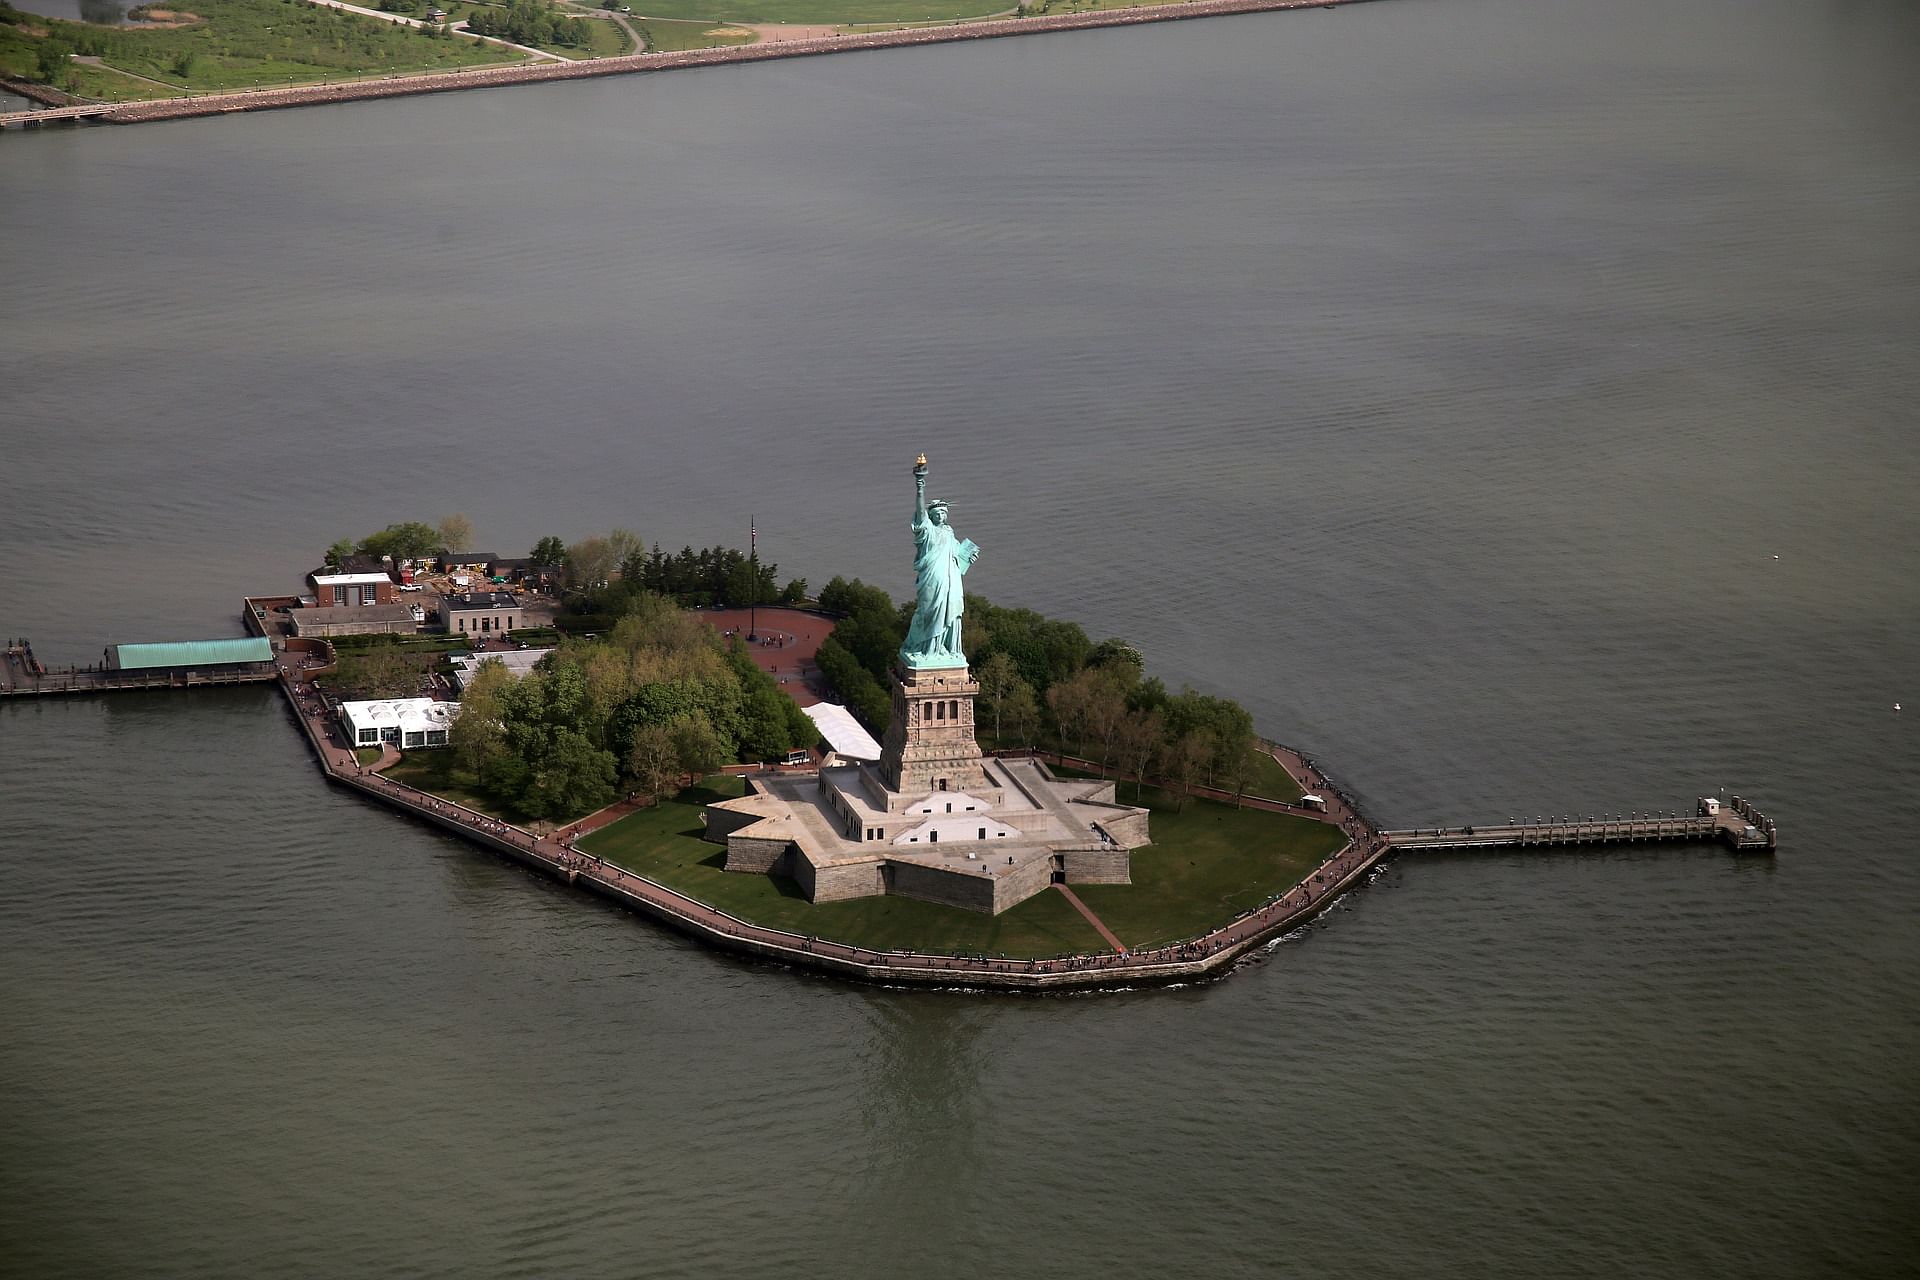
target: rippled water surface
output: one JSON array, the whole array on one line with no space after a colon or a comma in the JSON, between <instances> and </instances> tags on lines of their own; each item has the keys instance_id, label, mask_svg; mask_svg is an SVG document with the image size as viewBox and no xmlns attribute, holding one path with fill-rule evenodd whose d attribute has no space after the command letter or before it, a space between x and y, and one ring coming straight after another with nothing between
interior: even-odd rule
<instances>
[{"instance_id":1,"label":"rippled water surface","mask_svg":"<svg viewBox=\"0 0 1920 1280\"><path fill-rule=\"evenodd\" d=\"M1404 0L1376 5L123 129L50 131L0 140L8 287L0 318L0 615L52 661L87 661L107 642L233 633L241 593L286 589L334 537L462 509L501 553L622 524L674 546L743 538L750 511L784 574L852 573L906 591L906 463L925 448L961 531L984 546L975 588L1135 640L1162 677L1242 697L1265 732L1312 749L1389 824L1679 807L1722 787L1756 798L1786 833L1771 863L1700 850L1408 859L1232 981L1184 991L1021 1001L862 990L720 958L322 786L275 695L252 690L0 706L0 1269L35 1276L1025 1275L1896 1276L1916 1257L1920 620L1920 20L1905 2Z\"/></svg>"}]
</instances>

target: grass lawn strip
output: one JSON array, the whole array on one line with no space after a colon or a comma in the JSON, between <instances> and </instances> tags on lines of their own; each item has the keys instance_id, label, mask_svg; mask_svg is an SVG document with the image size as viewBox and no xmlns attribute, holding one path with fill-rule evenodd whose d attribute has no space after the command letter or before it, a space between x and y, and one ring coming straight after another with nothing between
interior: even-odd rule
<instances>
[{"instance_id":1,"label":"grass lawn strip","mask_svg":"<svg viewBox=\"0 0 1920 1280\"><path fill-rule=\"evenodd\" d=\"M1075 892L1126 945L1135 949L1193 938L1293 887L1346 841L1338 826L1311 819L1196 799L1178 813L1166 793L1147 787L1138 802L1152 810L1152 845L1132 852L1132 885L1074 885ZM1132 803L1131 787L1120 787L1121 801Z\"/></svg>"}]
</instances>

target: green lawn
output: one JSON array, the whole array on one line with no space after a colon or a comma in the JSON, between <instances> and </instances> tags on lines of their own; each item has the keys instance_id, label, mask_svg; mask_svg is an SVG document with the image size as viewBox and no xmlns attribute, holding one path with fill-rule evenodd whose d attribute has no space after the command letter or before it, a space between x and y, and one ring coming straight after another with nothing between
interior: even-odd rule
<instances>
[{"instance_id":1,"label":"green lawn","mask_svg":"<svg viewBox=\"0 0 1920 1280\"><path fill-rule=\"evenodd\" d=\"M664 52L744 44L755 39L753 33L729 28L712 21L677 21L652 18L644 19L632 18L651 51Z\"/></svg>"},{"instance_id":2,"label":"green lawn","mask_svg":"<svg viewBox=\"0 0 1920 1280\"><path fill-rule=\"evenodd\" d=\"M1105 944L1062 895L1048 890L996 917L890 896L816 905L807 903L791 880L723 872L723 848L700 839L702 805L744 791L738 779L716 777L655 808L638 812L586 838L581 847L745 920L794 932L876 948L1032 957L1106 949ZM1126 886L1078 885L1074 891L1131 947L1191 938L1291 887L1344 841L1337 828L1307 819L1197 800L1176 814L1168 797L1149 788L1143 801L1153 810L1154 846L1133 853L1134 883Z\"/></svg>"},{"instance_id":3,"label":"green lawn","mask_svg":"<svg viewBox=\"0 0 1920 1280\"><path fill-rule=\"evenodd\" d=\"M1204 800L1193 800L1179 813L1167 794L1148 787L1140 800L1152 810L1151 828L1154 844L1132 854L1132 885L1075 885L1075 891L1124 943L1135 948L1182 940L1198 935L1292 887L1346 841L1338 826L1314 820ZM1120 787L1122 801L1132 802L1131 787Z\"/></svg>"},{"instance_id":4,"label":"green lawn","mask_svg":"<svg viewBox=\"0 0 1920 1280\"><path fill-rule=\"evenodd\" d=\"M362 766L376 764L383 758L383 749L376 747L355 747L354 752L356 760Z\"/></svg>"},{"instance_id":5,"label":"green lawn","mask_svg":"<svg viewBox=\"0 0 1920 1280\"><path fill-rule=\"evenodd\" d=\"M1303 793L1300 787L1272 756L1262 752L1257 753L1258 768L1255 776L1248 786L1247 794L1287 803L1296 802Z\"/></svg>"},{"instance_id":6,"label":"green lawn","mask_svg":"<svg viewBox=\"0 0 1920 1280\"><path fill-rule=\"evenodd\" d=\"M633 814L581 841L581 847L741 918L771 927L879 949L911 948L917 951L1000 955L1023 958L1105 950L1104 942L1061 894L1047 891L996 917L893 896L814 905L803 899L793 882L762 875L724 873L724 847L700 839L702 805L743 792L738 779L716 777L659 806Z\"/></svg>"}]
</instances>

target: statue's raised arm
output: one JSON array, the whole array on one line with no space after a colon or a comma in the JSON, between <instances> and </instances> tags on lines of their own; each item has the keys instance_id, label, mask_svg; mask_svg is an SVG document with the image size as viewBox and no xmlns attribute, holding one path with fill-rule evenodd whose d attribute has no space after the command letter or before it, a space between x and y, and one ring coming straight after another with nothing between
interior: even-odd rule
<instances>
[{"instance_id":1,"label":"statue's raised arm","mask_svg":"<svg viewBox=\"0 0 1920 1280\"><path fill-rule=\"evenodd\" d=\"M916 501L913 529L916 547L915 570L915 608L908 636L899 653L906 666L917 669L965 666L961 641L964 604L964 574L980 551L971 541L957 541L948 521L948 504L941 498L929 503L925 496L927 462L923 453L915 463Z\"/></svg>"}]
</instances>

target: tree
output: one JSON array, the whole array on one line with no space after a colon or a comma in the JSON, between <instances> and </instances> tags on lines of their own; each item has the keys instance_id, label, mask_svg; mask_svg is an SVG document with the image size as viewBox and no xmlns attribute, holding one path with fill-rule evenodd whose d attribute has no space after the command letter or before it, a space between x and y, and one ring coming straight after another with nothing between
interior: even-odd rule
<instances>
[{"instance_id":1,"label":"tree","mask_svg":"<svg viewBox=\"0 0 1920 1280\"><path fill-rule=\"evenodd\" d=\"M636 581L639 577L639 566L644 558L646 547L639 535L625 528L614 528L607 536L606 540L612 563L620 568L623 580L630 577ZM636 571L629 576L627 569L631 563Z\"/></svg>"},{"instance_id":2,"label":"tree","mask_svg":"<svg viewBox=\"0 0 1920 1280\"><path fill-rule=\"evenodd\" d=\"M464 687L460 714L449 729L448 746L453 753L457 768L478 782L489 762L507 751L502 705L504 691L514 683L515 678L499 660L483 661Z\"/></svg>"},{"instance_id":3,"label":"tree","mask_svg":"<svg viewBox=\"0 0 1920 1280\"><path fill-rule=\"evenodd\" d=\"M538 760L528 760L530 775L518 801L521 809L536 816L557 819L573 818L603 807L614 799L617 773L613 754L595 747L584 735L572 729L557 729Z\"/></svg>"},{"instance_id":4,"label":"tree","mask_svg":"<svg viewBox=\"0 0 1920 1280\"><path fill-rule=\"evenodd\" d=\"M1023 746L1031 746L1037 737L1040 721L1040 708L1031 687L1023 680L1016 683L1003 701L1000 712L1006 735Z\"/></svg>"},{"instance_id":5,"label":"tree","mask_svg":"<svg viewBox=\"0 0 1920 1280\"><path fill-rule=\"evenodd\" d=\"M647 795L657 797L669 791L680 770L674 732L668 725L646 725L637 730L625 760L625 774L633 789Z\"/></svg>"},{"instance_id":6,"label":"tree","mask_svg":"<svg viewBox=\"0 0 1920 1280\"><path fill-rule=\"evenodd\" d=\"M335 541L328 549L325 555L325 563L330 568L337 568L344 557L354 554L355 544L351 538L342 538Z\"/></svg>"},{"instance_id":7,"label":"tree","mask_svg":"<svg viewBox=\"0 0 1920 1280\"><path fill-rule=\"evenodd\" d=\"M1054 712L1064 751L1069 740L1082 749L1099 748L1103 767L1111 750L1112 736L1126 712L1125 698L1114 679L1102 670L1088 668L1056 683L1047 692L1047 702Z\"/></svg>"},{"instance_id":8,"label":"tree","mask_svg":"<svg viewBox=\"0 0 1920 1280\"><path fill-rule=\"evenodd\" d=\"M559 568L567 561L568 550L564 542L556 536L542 537L535 545L529 557L535 565L544 568Z\"/></svg>"},{"instance_id":9,"label":"tree","mask_svg":"<svg viewBox=\"0 0 1920 1280\"><path fill-rule=\"evenodd\" d=\"M1190 730L1173 741L1167 750L1165 768L1178 798L1176 811L1182 811L1212 756L1214 744L1204 730Z\"/></svg>"},{"instance_id":10,"label":"tree","mask_svg":"<svg viewBox=\"0 0 1920 1280\"><path fill-rule=\"evenodd\" d=\"M779 597L779 602L784 605L795 606L802 604L806 600L807 582L802 578L796 578L789 581L782 590Z\"/></svg>"},{"instance_id":11,"label":"tree","mask_svg":"<svg viewBox=\"0 0 1920 1280\"><path fill-rule=\"evenodd\" d=\"M1241 749L1224 771L1224 780L1235 792L1237 808L1242 804L1248 788L1258 778L1264 754L1250 741L1243 744Z\"/></svg>"},{"instance_id":12,"label":"tree","mask_svg":"<svg viewBox=\"0 0 1920 1280\"><path fill-rule=\"evenodd\" d=\"M568 584L575 589L584 589L607 582L617 563L608 540L602 537L592 537L575 542L568 550L565 568Z\"/></svg>"},{"instance_id":13,"label":"tree","mask_svg":"<svg viewBox=\"0 0 1920 1280\"><path fill-rule=\"evenodd\" d=\"M474 549L474 528L471 521L462 513L454 513L443 517L439 522L436 531L443 549L450 551L470 551Z\"/></svg>"},{"instance_id":14,"label":"tree","mask_svg":"<svg viewBox=\"0 0 1920 1280\"><path fill-rule=\"evenodd\" d=\"M1012 659L1003 651L991 654L975 671L975 677L980 687L979 702L993 724L993 734L997 743L1001 737L1006 699L1012 694L1016 684L1024 684ZM1031 698L1031 687L1027 691Z\"/></svg>"},{"instance_id":15,"label":"tree","mask_svg":"<svg viewBox=\"0 0 1920 1280\"><path fill-rule=\"evenodd\" d=\"M1145 775L1153 766L1163 748L1165 737L1164 719L1157 710L1143 712L1131 710L1123 719L1115 735L1114 748L1122 769L1133 776L1135 783L1135 800L1139 799Z\"/></svg>"},{"instance_id":16,"label":"tree","mask_svg":"<svg viewBox=\"0 0 1920 1280\"><path fill-rule=\"evenodd\" d=\"M423 559L441 551L452 549L444 546L437 530L423 523L415 521L392 525L361 540L356 549L360 554L391 555L396 561L402 559Z\"/></svg>"},{"instance_id":17,"label":"tree","mask_svg":"<svg viewBox=\"0 0 1920 1280\"><path fill-rule=\"evenodd\" d=\"M689 775L690 783L716 770L729 761L730 753L719 734L703 715L695 713L672 725L672 740L676 763L680 772Z\"/></svg>"}]
</instances>

